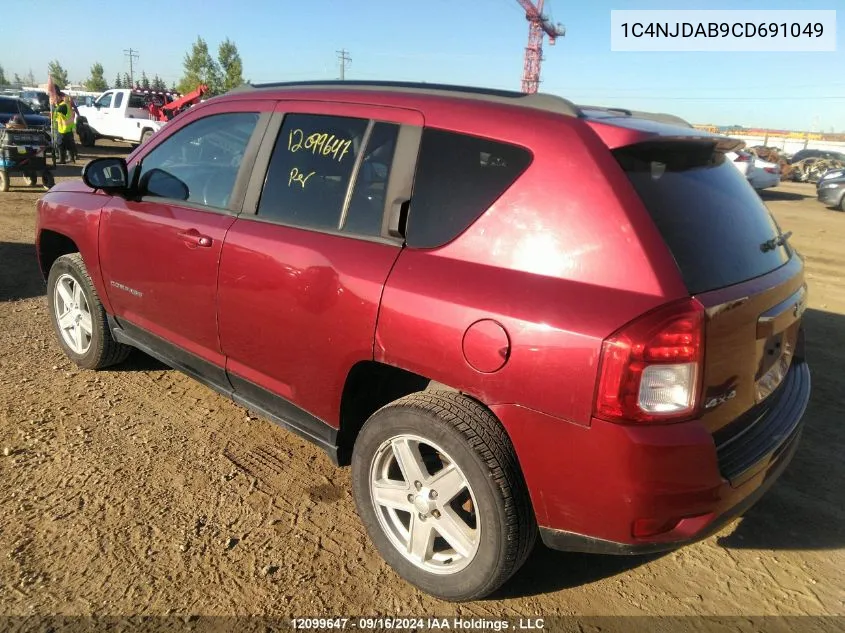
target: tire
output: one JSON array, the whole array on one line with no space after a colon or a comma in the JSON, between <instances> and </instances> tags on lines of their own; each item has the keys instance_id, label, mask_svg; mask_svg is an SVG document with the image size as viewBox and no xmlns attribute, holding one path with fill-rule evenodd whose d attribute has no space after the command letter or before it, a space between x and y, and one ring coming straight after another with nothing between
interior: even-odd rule
<instances>
[{"instance_id":1,"label":"tire","mask_svg":"<svg viewBox=\"0 0 845 633\"><path fill-rule=\"evenodd\" d=\"M376 549L401 577L428 593L451 602L480 599L499 588L520 568L533 548L538 531L528 492L512 445L503 427L487 408L457 392L429 391L408 395L380 409L366 422L355 443L352 460L352 487L358 513ZM412 525L430 536L417 542L431 544L418 550L423 557L405 553L412 548ZM411 468L399 467L396 449L408 457ZM376 495L390 494L387 507L377 503ZM378 479L390 481L386 487L377 486ZM454 539L456 524L462 537ZM448 471L452 480L439 479ZM455 496L445 490L461 491Z\"/></svg>"},{"instance_id":2,"label":"tire","mask_svg":"<svg viewBox=\"0 0 845 633\"><path fill-rule=\"evenodd\" d=\"M140 145L142 145L146 142L153 136L153 132L151 130L147 130L142 133L142 135L140 141Z\"/></svg>"},{"instance_id":3,"label":"tire","mask_svg":"<svg viewBox=\"0 0 845 633\"><path fill-rule=\"evenodd\" d=\"M86 124L81 124L78 129L78 133L80 141L80 144L84 147L91 147L95 146L96 137L90 127Z\"/></svg>"},{"instance_id":4,"label":"tire","mask_svg":"<svg viewBox=\"0 0 845 633\"><path fill-rule=\"evenodd\" d=\"M844 212L845 212L845 193L841 198L838 206L838 210Z\"/></svg>"},{"instance_id":5,"label":"tire","mask_svg":"<svg viewBox=\"0 0 845 633\"><path fill-rule=\"evenodd\" d=\"M9 180L10 178L7 172L0 170L0 192L9 192Z\"/></svg>"},{"instance_id":6,"label":"tire","mask_svg":"<svg viewBox=\"0 0 845 633\"><path fill-rule=\"evenodd\" d=\"M78 366L85 369L99 369L123 362L132 348L114 341L108 326L107 316L79 252L59 257L51 267L47 284L48 312L60 345L67 356ZM71 326L66 333L61 327L59 313L69 314ZM65 290L59 290L60 285Z\"/></svg>"},{"instance_id":7,"label":"tire","mask_svg":"<svg viewBox=\"0 0 845 633\"><path fill-rule=\"evenodd\" d=\"M49 189L53 187L55 183L54 175L49 171L45 170L42 174L42 182L43 186Z\"/></svg>"}]
</instances>

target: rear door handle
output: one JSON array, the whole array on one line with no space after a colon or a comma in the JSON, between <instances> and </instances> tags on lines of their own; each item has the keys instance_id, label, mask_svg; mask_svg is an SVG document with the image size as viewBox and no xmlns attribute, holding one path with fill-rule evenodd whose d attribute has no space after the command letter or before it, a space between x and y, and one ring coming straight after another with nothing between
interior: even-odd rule
<instances>
[{"instance_id":1,"label":"rear door handle","mask_svg":"<svg viewBox=\"0 0 845 633\"><path fill-rule=\"evenodd\" d=\"M178 237L186 243L191 248L202 247L206 248L211 247L213 242L211 237L201 234L195 229L190 229L190 230L178 233Z\"/></svg>"}]
</instances>

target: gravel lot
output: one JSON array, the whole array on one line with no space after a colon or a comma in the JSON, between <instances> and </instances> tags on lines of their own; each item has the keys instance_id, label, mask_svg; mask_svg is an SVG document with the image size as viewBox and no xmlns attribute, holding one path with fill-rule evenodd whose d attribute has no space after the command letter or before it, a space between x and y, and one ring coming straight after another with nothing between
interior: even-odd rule
<instances>
[{"instance_id":1,"label":"gravel lot","mask_svg":"<svg viewBox=\"0 0 845 633\"><path fill-rule=\"evenodd\" d=\"M0 555L0 615L54 614L71 615L187 614L285 617L295 615L455 615L483 617L578 615L845 615L845 385L842 370L845 329L845 216L816 203L813 185L785 184L763 196L806 260L811 294L806 323L814 390L802 446L784 477L756 507L716 536L678 552L652 557L605 557L556 553L539 546L521 572L492 599L458 606L437 601L408 586L380 560L360 526L351 498L348 469L335 469L323 453L292 434L257 418L210 390L136 351L125 365L100 373L77 370L60 352L49 325L43 288L34 253L34 205L42 190L29 189L16 177L11 192L0 195ZM59 168L58 178L78 176L79 166ZM843 626L844 618L824 621L829 631Z\"/></svg>"}]
</instances>

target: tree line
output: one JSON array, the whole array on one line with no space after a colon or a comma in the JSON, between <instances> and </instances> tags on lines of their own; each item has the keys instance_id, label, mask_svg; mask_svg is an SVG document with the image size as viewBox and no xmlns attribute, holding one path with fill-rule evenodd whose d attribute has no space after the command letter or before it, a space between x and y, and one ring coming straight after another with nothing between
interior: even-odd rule
<instances>
[{"instance_id":1,"label":"tree line","mask_svg":"<svg viewBox=\"0 0 845 633\"><path fill-rule=\"evenodd\" d=\"M163 92L168 90L186 93L194 90L201 84L208 86L210 95L220 94L244 83L242 60L235 43L227 38L218 45L216 58L212 56L207 43L202 37L198 37L184 57L183 62L183 76L177 85L174 81L168 89L167 83L156 74L151 78L142 70L140 77L135 78L134 85L128 73L118 73L111 84L106 80L103 65L97 61L89 68L89 75L83 83L86 89L93 92L101 92L111 88L134 88ZM48 63L48 73L57 87L64 88L70 83L67 72L57 59ZM5 75L4 67L0 64L0 86L10 84L20 86L25 85L36 86L36 79L31 69L22 79L16 72L12 82Z\"/></svg>"}]
</instances>

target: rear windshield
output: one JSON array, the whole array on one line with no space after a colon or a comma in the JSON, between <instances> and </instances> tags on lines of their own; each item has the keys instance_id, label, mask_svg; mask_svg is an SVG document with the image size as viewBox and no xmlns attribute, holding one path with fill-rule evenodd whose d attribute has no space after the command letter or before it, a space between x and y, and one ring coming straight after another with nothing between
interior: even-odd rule
<instances>
[{"instance_id":1,"label":"rear windshield","mask_svg":"<svg viewBox=\"0 0 845 633\"><path fill-rule=\"evenodd\" d=\"M662 142L637 145L618 149L614 153L651 215L676 261L689 292L696 294L742 282L765 274L785 264L791 255L788 245L775 245L773 241L780 235L780 229L761 199L739 171L722 153L714 151L712 144L676 142Z\"/></svg>"}]
</instances>

